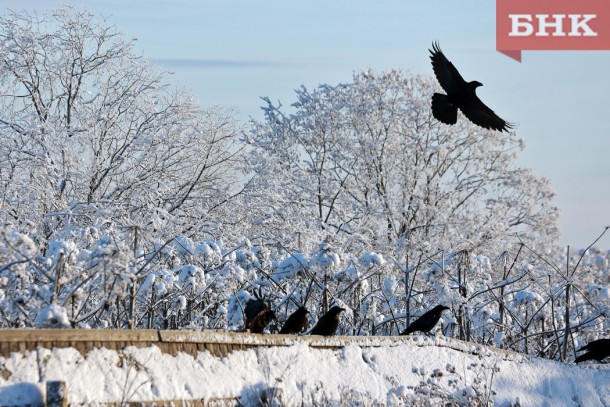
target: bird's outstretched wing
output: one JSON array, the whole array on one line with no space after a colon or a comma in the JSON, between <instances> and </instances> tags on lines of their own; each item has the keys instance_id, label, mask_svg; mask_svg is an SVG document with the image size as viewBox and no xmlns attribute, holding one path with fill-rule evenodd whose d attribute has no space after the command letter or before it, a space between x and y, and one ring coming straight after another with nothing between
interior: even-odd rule
<instances>
[{"instance_id":1,"label":"bird's outstretched wing","mask_svg":"<svg viewBox=\"0 0 610 407\"><path fill-rule=\"evenodd\" d=\"M443 54L437 42L434 42L432 50L429 50L431 55L430 56L434 72L440 85L444 89L447 94L451 94L466 83L456 68Z\"/></svg>"},{"instance_id":2,"label":"bird's outstretched wing","mask_svg":"<svg viewBox=\"0 0 610 407\"><path fill-rule=\"evenodd\" d=\"M498 116L475 95L475 96L460 106L460 109L469 120L475 124L483 128L507 132L514 128L514 124L507 122Z\"/></svg>"}]
</instances>

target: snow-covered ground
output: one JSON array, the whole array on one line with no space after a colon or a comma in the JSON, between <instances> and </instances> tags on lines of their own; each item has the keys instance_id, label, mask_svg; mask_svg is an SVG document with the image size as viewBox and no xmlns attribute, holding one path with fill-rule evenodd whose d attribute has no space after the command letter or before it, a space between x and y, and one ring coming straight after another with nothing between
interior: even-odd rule
<instances>
[{"instance_id":1,"label":"snow-covered ground","mask_svg":"<svg viewBox=\"0 0 610 407\"><path fill-rule=\"evenodd\" d=\"M0 359L0 405L18 405L38 403L44 399L44 383L55 379L67 382L70 403L93 404L97 402L190 399L234 398L247 405L257 405L262 398L276 405L417 405L427 399L433 404L451 400L463 405L489 399L498 406L610 406L610 365L594 364L571 365L473 345L441 337L414 336L400 340L393 338L369 339L365 342L349 341L347 346L337 350L310 347L311 338L296 339L291 346L253 349L233 352L222 359L203 351L195 357L180 352L176 357L163 353L155 346L144 348L129 347L120 352L97 348L84 357L73 348L48 350L41 349ZM339 339L328 339L331 345Z\"/></svg>"}]
</instances>

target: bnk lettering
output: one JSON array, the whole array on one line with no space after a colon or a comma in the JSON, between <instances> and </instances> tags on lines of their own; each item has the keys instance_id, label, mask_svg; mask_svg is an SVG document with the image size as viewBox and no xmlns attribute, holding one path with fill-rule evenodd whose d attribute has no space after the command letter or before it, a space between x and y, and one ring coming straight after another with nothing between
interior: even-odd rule
<instances>
[{"instance_id":1,"label":"bnk lettering","mask_svg":"<svg viewBox=\"0 0 610 407\"><path fill-rule=\"evenodd\" d=\"M544 37L548 36L561 37L565 36L572 37L593 37L599 35L589 27L588 23L598 16L595 14L537 14L533 16L530 14L508 14L511 21L511 31L508 36L519 37L525 37L529 36Z\"/></svg>"}]
</instances>

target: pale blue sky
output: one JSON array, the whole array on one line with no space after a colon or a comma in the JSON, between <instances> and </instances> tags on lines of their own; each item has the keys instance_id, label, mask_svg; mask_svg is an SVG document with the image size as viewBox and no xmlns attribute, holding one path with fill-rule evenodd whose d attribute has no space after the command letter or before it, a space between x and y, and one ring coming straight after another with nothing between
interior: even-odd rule
<instances>
[{"instance_id":1,"label":"pale blue sky","mask_svg":"<svg viewBox=\"0 0 610 407\"><path fill-rule=\"evenodd\" d=\"M350 81L353 71L362 69L387 70L394 68L408 69L416 73L432 74L428 53L431 42L438 39L444 52L467 80L478 80L486 86L478 89L478 95L502 117L518 124L517 133L528 142L519 164L550 178L558 195L555 202L560 208L561 243L582 247L593 241L610 221L610 51L567 52L563 51L525 51L521 64L495 51L495 2L491 0L392 0L375 2L356 0L292 2L285 0L254 1L250 0L133 0L62 1L46 0L4 0L5 9L41 11L64 4L78 5L105 16L129 37L138 37L138 48L143 54L174 73L173 82L190 90L203 106L217 104L237 107L240 119L260 118L261 95L288 105L294 101L293 90L303 84L310 89L322 83L333 84ZM610 249L610 233L597 246Z\"/></svg>"}]
</instances>

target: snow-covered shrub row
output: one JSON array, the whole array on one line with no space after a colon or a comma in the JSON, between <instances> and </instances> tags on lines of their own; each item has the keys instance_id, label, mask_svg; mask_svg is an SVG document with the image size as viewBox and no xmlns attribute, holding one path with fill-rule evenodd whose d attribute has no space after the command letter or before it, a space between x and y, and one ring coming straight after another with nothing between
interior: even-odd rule
<instances>
[{"instance_id":1,"label":"snow-covered shrub row","mask_svg":"<svg viewBox=\"0 0 610 407\"><path fill-rule=\"evenodd\" d=\"M0 232L0 326L4 328L54 326L47 319L60 322L66 317L75 328L99 328L221 329L242 330L244 304L251 298L264 298L276 312L279 319L268 328L270 332L277 331L287 316L303 303L311 311L310 324L335 302L346 309L338 332L345 335L396 335L405 328L407 316L413 318L439 303L450 306L437 328L444 335L518 351L556 358L563 356L566 320L569 316L568 354L584 342L609 334L609 253L594 249L584 254L575 272L568 274L552 263L566 264L568 253L559 250L549 253L545 262L532 255L526 258L523 250L514 253L504 252L495 259L466 252L438 252L413 265L395 255L372 252L349 253L324 242L307 253L290 253L271 245L254 245L247 239L229 247L221 241L196 241L183 237L134 249L131 234L114 230L93 240L73 237L50 241L46 249L39 248L29 236L9 229ZM574 267L582 253L575 253L570 262ZM566 290L569 285L569 295L566 307Z\"/></svg>"}]
</instances>

